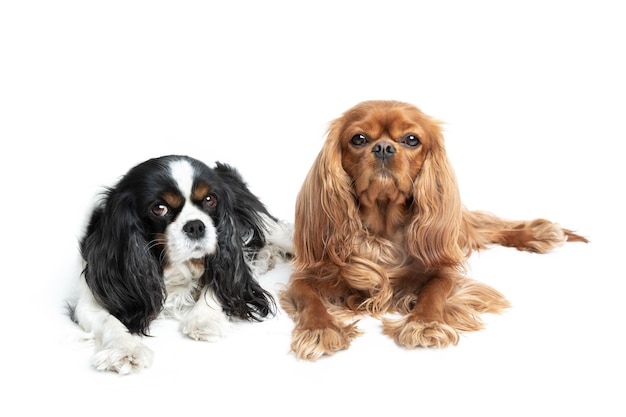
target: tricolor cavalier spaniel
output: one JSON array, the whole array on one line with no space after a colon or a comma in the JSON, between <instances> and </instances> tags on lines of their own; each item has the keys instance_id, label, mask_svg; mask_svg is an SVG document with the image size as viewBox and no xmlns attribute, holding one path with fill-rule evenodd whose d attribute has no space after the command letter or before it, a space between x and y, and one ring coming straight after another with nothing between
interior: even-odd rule
<instances>
[{"instance_id":1,"label":"tricolor cavalier spaniel","mask_svg":"<svg viewBox=\"0 0 626 417\"><path fill-rule=\"evenodd\" d=\"M191 157L171 155L148 160L134 167L106 192L92 212L85 234L80 243L84 266L80 279L79 297L69 306L73 319L96 340L96 349L92 364L99 370L110 370L125 374L150 366L153 359L152 351L142 343L142 336L148 334L150 324L162 313L180 320L182 332L193 339L211 341L220 338L229 327L229 318L248 320L261 320L275 313L275 303L270 293L261 287L254 276L273 267L276 257L287 257L291 249L291 228L274 218L256 196L251 193L237 171L219 162L212 168Z\"/></svg>"},{"instance_id":2,"label":"tricolor cavalier spaniel","mask_svg":"<svg viewBox=\"0 0 626 417\"><path fill-rule=\"evenodd\" d=\"M568 241L587 242L585 238L546 220L508 221L486 212L468 211L461 203L454 174L447 158L439 123L409 104L393 101L369 101L358 104L331 123L326 141L305 180L297 199L294 230L295 268L286 290L281 293L281 304L295 322L291 346L297 357L312 360L346 348L359 333L353 319L362 313L382 317L383 332L405 347L443 347L458 342L459 332L481 329L480 313L500 311L509 305L502 295L488 286L465 277L462 272L470 253L497 244L542 254Z\"/></svg>"}]
</instances>

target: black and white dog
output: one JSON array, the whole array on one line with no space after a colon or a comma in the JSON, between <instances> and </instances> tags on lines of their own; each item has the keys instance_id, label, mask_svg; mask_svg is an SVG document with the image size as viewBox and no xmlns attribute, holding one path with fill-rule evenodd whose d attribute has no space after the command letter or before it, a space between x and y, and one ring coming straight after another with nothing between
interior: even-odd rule
<instances>
[{"instance_id":1,"label":"black and white dog","mask_svg":"<svg viewBox=\"0 0 626 417\"><path fill-rule=\"evenodd\" d=\"M124 375L152 365L153 352L142 343L142 336L147 335L151 322L161 314L181 320L181 332L194 339L210 341L219 339L229 329L229 318L260 321L276 312L276 304L270 293L261 287L256 277L274 266L276 258L288 259L292 249L292 227L274 218L256 196L252 194L238 172L230 166L218 162L213 168L187 156L170 155L148 160L134 167L106 192L93 210L85 234L80 243L83 265L77 300L69 304L71 315L83 330L92 334L96 344L93 364L97 370L112 370Z\"/></svg>"}]
</instances>

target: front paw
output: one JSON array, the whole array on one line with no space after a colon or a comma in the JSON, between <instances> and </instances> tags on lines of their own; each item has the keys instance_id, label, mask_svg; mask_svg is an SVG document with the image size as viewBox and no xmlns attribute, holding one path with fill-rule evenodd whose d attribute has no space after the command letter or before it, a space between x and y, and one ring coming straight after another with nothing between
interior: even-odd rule
<instances>
[{"instance_id":1,"label":"front paw","mask_svg":"<svg viewBox=\"0 0 626 417\"><path fill-rule=\"evenodd\" d=\"M332 327L313 329L293 329L291 348L295 353L298 359L304 359L313 361L318 359L324 355L331 355L337 351L348 348L352 340L360 334L355 322L346 326L342 327L334 325Z\"/></svg>"},{"instance_id":2,"label":"front paw","mask_svg":"<svg viewBox=\"0 0 626 417\"><path fill-rule=\"evenodd\" d=\"M151 366L153 361L153 352L143 344L138 336L134 336L128 335L128 337L119 338L107 343L106 345L97 350L92 359L93 366L100 371L113 371L123 375L133 373Z\"/></svg>"},{"instance_id":3,"label":"front paw","mask_svg":"<svg viewBox=\"0 0 626 417\"><path fill-rule=\"evenodd\" d=\"M199 314L196 312L192 311L181 324L181 332L196 340L213 342L220 339L230 332L230 323L225 315L220 311L216 311L210 314Z\"/></svg>"},{"instance_id":4,"label":"front paw","mask_svg":"<svg viewBox=\"0 0 626 417\"><path fill-rule=\"evenodd\" d=\"M459 339L458 333L449 325L435 321L426 322L412 318L408 316L397 320L392 320L387 318L382 320L383 326L383 333L393 338L396 343L407 348L426 347L434 347L441 348L457 344Z\"/></svg>"}]
</instances>

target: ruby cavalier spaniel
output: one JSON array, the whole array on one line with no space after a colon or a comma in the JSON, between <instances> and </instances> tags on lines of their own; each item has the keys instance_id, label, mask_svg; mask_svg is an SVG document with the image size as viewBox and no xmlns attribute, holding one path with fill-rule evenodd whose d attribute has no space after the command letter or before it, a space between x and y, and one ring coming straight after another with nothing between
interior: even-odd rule
<instances>
[{"instance_id":1,"label":"ruby cavalier spaniel","mask_svg":"<svg viewBox=\"0 0 626 417\"><path fill-rule=\"evenodd\" d=\"M504 296L489 286L466 277L463 273L469 254L495 244L543 254L567 242L587 242L586 238L545 219L513 221L503 219L487 212L467 210L462 204L454 173L446 155L440 123L410 104L394 101L367 101L356 105L330 124L327 138L305 180L297 199L294 230L295 268L286 288L280 295L281 305L294 321L291 348L299 359L314 360L346 348L359 333L355 319L365 314L381 318L384 333L404 347L444 347L457 344L460 333L482 328L481 313L498 313L510 305Z\"/></svg>"}]
</instances>

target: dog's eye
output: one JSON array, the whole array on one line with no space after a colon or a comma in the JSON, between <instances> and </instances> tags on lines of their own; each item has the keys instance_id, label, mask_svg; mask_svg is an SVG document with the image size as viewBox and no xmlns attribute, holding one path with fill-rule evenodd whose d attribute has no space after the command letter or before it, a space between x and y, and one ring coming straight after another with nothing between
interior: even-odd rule
<instances>
[{"instance_id":1,"label":"dog's eye","mask_svg":"<svg viewBox=\"0 0 626 417\"><path fill-rule=\"evenodd\" d=\"M352 137L350 142L354 145L357 146L361 146L367 143L367 137L363 134L357 134Z\"/></svg>"},{"instance_id":2,"label":"dog's eye","mask_svg":"<svg viewBox=\"0 0 626 417\"><path fill-rule=\"evenodd\" d=\"M210 208L214 207L217 203L217 199L215 195L211 194L208 194L203 201L203 208L207 209Z\"/></svg>"},{"instance_id":3,"label":"dog's eye","mask_svg":"<svg viewBox=\"0 0 626 417\"><path fill-rule=\"evenodd\" d=\"M405 136L401 139L401 143L402 143L410 147L415 147L419 145L421 143L418 137L412 134L410 134Z\"/></svg>"},{"instance_id":4,"label":"dog's eye","mask_svg":"<svg viewBox=\"0 0 626 417\"><path fill-rule=\"evenodd\" d=\"M168 206L164 204L156 204L152 209L152 213L155 215L159 217L163 217L167 216L170 212L170 210Z\"/></svg>"}]
</instances>

